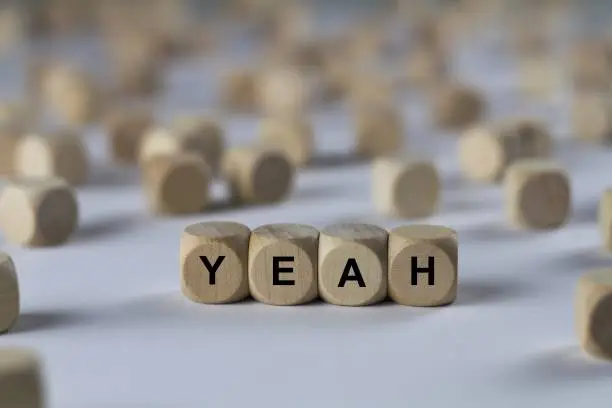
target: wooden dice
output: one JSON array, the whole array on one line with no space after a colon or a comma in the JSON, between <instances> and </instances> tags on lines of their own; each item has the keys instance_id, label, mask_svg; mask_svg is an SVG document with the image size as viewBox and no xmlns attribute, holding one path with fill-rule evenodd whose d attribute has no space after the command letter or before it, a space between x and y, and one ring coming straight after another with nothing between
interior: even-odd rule
<instances>
[{"instance_id":1,"label":"wooden dice","mask_svg":"<svg viewBox=\"0 0 612 408\"><path fill-rule=\"evenodd\" d=\"M32 134L22 138L16 147L14 160L15 172L18 176L39 178L58 177L62 178L72 185L77 186L86 183L89 176L89 159L87 150L80 136L70 131L63 131L44 136Z\"/></svg>"},{"instance_id":2,"label":"wooden dice","mask_svg":"<svg viewBox=\"0 0 612 408\"><path fill-rule=\"evenodd\" d=\"M400 112L390 105L384 104L363 105L356 110L355 124L356 128L356 154L362 157L372 158L396 153L402 149L404 145L405 135L405 124Z\"/></svg>"},{"instance_id":3,"label":"wooden dice","mask_svg":"<svg viewBox=\"0 0 612 408\"><path fill-rule=\"evenodd\" d=\"M72 66L55 65L48 67L43 78L43 94L55 113L68 123L72 125L81 125L89 123L98 118L104 106L104 99L102 91L89 74Z\"/></svg>"},{"instance_id":4,"label":"wooden dice","mask_svg":"<svg viewBox=\"0 0 612 408\"><path fill-rule=\"evenodd\" d=\"M581 346L586 353L595 357L612 360L612 338L610 334L612 330L612 290L612 269L607 268L591 271L581 277L578 283L575 305L576 332Z\"/></svg>"},{"instance_id":5,"label":"wooden dice","mask_svg":"<svg viewBox=\"0 0 612 408\"><path fill-rule=\"evenodd\" d=\"M21 124L7 118L3 119L5 120L0 119L0 175L9 175L13 173L14 169L14 161L15 151L19 141L22 137L22 132L23 130Z\"/></svg>"},{"instance_id":6,"label":"wooden dice","mask_svg":"<svg viewBox=\"0 0 612 408\"><path fill-rule=\"evenodd\" d=\"M546 98L563 89L564 84L563 71L563 64L559 61L549 55L544 55L539 54L526 57L520 61L519 70L521 89L526 96L537 98Z\"/></svg>"},{"instance_id":7,"label":"wooden dice","mask_svg":"<svg viewBox=\"0 0 612 408\"><path fill-rule=\"evenodd\" d=\"M458 260L458 250L457 235L455 231L442 226L420 225L411 225L396 228L389 232L388 251L388 283L389 297L394 301L400 304L410 306L439 306L451 303L456 299L458 276L457 272Z\"/></svg>"},{"instance_id":8,"label":"wooden dice","mask_svg":"<svg viewBox=\"0 0 612 408\"><path fill-rule=\"evenodd\" d=\"M230 111L249 112L256 110L258 103L258 85L257 87L258 72L251 70L238 70L226 73L221 81L220 97L222 106Z\"/></svg>"},{"instance_id":9,"label":"wooden dice","mask_svg":"<svg viewBox=\"0 0 612 408\"><path fill-rule=\"evenodd\" d=\"M107 134L109 142L111 157L117 162L127 164L135 164L137 161L141 142L146 132L153 126L154 122L153 116L149 109L139 107L135 108L124 108L113 113L109 118L107 122Z\"/></svg>"},{"instance_id":10,"label":"wooden dice","mask_svg":"<svg viewBox=\"0 0 612 408\"><path fill-rule=\"evenodd\" d=\"M362 306L374 304L386 298L387 294L387 248L388 234L386 230L376 226L364 224L335 224L324 228L320 233L318 262L318 284L320 297L327 302L338 305L353 306Z\"/></svg>"},{"instance_id":11,"label":"wooden dice","mask_svg":"<svg viewBox=\"0 0 612 408\"><path fill-rule=\"evenodd\" d=\"M259 135L262 143L269 146L276 147L284 152L292 161L296 167L300 167L304 166L312 159L315 146L314 134L311 123L305 118L289 117L283 118L267 118L260 124Z\"/></svg>"},{"instance_id":12,"label":"wooden dice","mask_svg":"<svg viewBox=\"0 0 612 408\"><path fill-rule=\"evenodd\" d=\"M546 127L540 122L529 119L519 119L475 126L463 133L459 140L459 162L462 173L469 179L479 182L497 182L502 180L508 166L520 159L533 158L545 158L550 156L552 152L552 138Z\"/></svg>"},{"instance_id":13,"label":"wooden dice","mask_svg":"<svg viewBox=\"0 0 612 408\"><path fill-rule=\"evenodd\" d=\"M208 203L210 183L212 178L210 168L200 156L192 153L177 153L165 155L157 155L143 162L143 185L149 205L153 213L160 214L188 214L202 212Z\"/></svg>"},{"instance_id":14,"label":"wooden dice","mask_svg":"<svg viewBox=\"0 0 612 408\"><path fill-rule=\"evenodd\" d=\"M606 93L590 92L575 94L572 104L572 133L575 138L588 142L604 144L610 144L612 141L612 98Z\"/></svg>"},{"instance_id":15,"label":"wooden dice","mask_svg":"<svg viewBox=\"0 0 612 408\"><path fill-rule=\"evenodd\" d=\"M179 117L169 129L159 128L152 129L144 135L140 148L140 161L143 162L157 155L165 155L183 152L189 152L200 156L208 165L213 175L218 174L225 145L223 130L217 123L209 119L196 117L185 116Z\"/></svg>"},{"instance_id":16,"label":"wooden dice","mask_svg":"<svg viewBox=\"0 0 612 408\"><path fill-rule=\"evenodd\" d=\"M0 226L7 241L24 246L35 247L60 245L67 241L78 225L78 206L74 191L62 178L32 178L30 179L19 179L11 182L0 192Z\"/></svg>"},{"instance_id":17,"label":"wooden dice","mask_svg":"<svg viewBox=\"0 0 612 408\"><path fill-rule=\"evenodd\" d=\"M604 250L608 252L612 252L612 189L608 189L603 192L599 203L598 214L598 222Z\"/></svg>"},{"instance_id":18,"label":"wooden dice","mask_svg":"<svg viewBox=\"0 0 612 408\"><path fill-rule=\"evenodd\" d=\"M443 129L456 130L464 129L474 124L484 116L486 108L485 100L477 90L467 86L455 84L446 84L436 89L433 95L433 117L436 124Z\"/></svg>"},{"instance_id":19,"label":"wooden dice","mask_svg":"<svg viewBox=\"0 0 612 408\"><path fill-rule=\"evenodd\" d=\"M278 67L269 70L263 73L258 77L257 84L257 90L258 104L261 112L267 116L276 117L285 117L302 116L306 113L309 106L311 84L307 83L308 78L295 68L287 67Z\"/></svg>"},{"instance_id":20,"label":"wooden dice","mask_svg":"<svg viewBox=\"0 0 612 408\"><path fill-rule=\"evenodd\" d=\"M0 334L7 332L14 326L18 319L20 308L20 300L18 280L14 264L10 256L6 253L0 252Z\"/></svg>"},{"instance_id":21,"label":"wooden dice","mask_svg":"<svg viewBox=\"0 0 612 408\"><path fill-rule=\"evenodd\" d=\"M612 63L610 59L612 48L608 42L599 40L589 40L577 43L571 54L571 72L574 88L581 90L604 92L609 92L612 88Z\"/></svg>"},{"instance_id":22,"label":"wooden dice","mask_svg":"<svg viewBox=\"0 0 612 408\"><path fill-rule=\"evenodd\" d=\"M307 303L315 299L318 293L317 273L318 263L318 246L319 232L314 228L306 225L290 224L274 224L258 227L252 231L249 246L248 273L250 293L257 300L264 303L274 305L295 305Z\"/></svg>"},{"instance_id":23,"label":"wooden dice","mask_svg":"<svg viewBox=\"0 0 612 408\"><path fill-rule=\"evenodd\" d=\"M295 175L295 167L289 157L280 150L259 146L249 146L229 149L224 158L222 174L229 185L230 192L233 202L247 204L266 204L279 202L287 198L293 190Z\"/></svg>"},{"instance_id":24,"label":"wooden dice","mask_svg":"<svg viewBox=\"0 0 612 408\"><path fill-rule=\"evenodd\" d=\"M436 83L447 79L449 69L444 54L430 49L420 47L412 51L409 55L406 65L405 78L408 85L414 88L430 88Z\"/></svg>"},{"instance_id":25,"label":"wooden dice","mask_svg":"<svg viewBox=\"0 0 612 408\"><path fill-rule=\"evenodd\" d=\"M45 394L41 366L38 355L33 350L22 348L4 348L0 350L0 406L8 408L44 408L45 404Z\"/></svg>"},{"instance_id":26,"label":"wooden dice","mask_svg":"<svg viewBox=\"0 0 612 408\"><path fill-rule=\"evenodd\" d=\"M248 261L250 229L244 225L232 222L207 222L190 225L185 229L181 237L180 252L181 276L181 286L183 294L194 302L214 304L221 303L230 303L244 299L249 295L248 270Z\"/></svg>"},{"instance_id":27,"label":"wooden dice","mask_svg":"<svg viewBox=\"0 0 612 408\"><path fill-rule=\"evenodd\" d=\"M375 160L372 166L372 194L375 207L380 213L392 216L406 218L418 218L430 216L435 213L439 202L441 183L437 170L430 160L393 157L384 157Z\"/></svg>"},{"instance_id":28,"label":"wooden dice","mask_svg":"<svg viewBox=\"0 0 612 408\"><path fill-rule=\"evenodd\" d=\"M517 162L508 168L504 181L505 202L507 219L514 226L527 229L553 229L564 225L571 213L571 193L568 175L560 166L550 161L534 159L526 159Z\"/></svg>"}]
</instances>

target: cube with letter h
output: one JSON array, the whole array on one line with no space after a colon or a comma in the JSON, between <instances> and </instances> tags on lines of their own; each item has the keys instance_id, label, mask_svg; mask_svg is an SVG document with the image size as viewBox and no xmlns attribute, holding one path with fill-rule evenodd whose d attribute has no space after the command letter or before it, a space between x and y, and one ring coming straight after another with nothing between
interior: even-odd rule
<instances>
[{"instance_id":1,"label":"cube with letter h","mask_svg":"<svg viewBox=\"0 0 612 408\"><path fill-rule=\"evenodd\" d=\"M457 276L458 254L457 233L453 230L442 226L424 225L410 225L396 228L390 232L388 246L388 283L389 297L394 301L400 304L410 306L440 306L452 303L456 299L457 289Z\"/></svg>"}]
</instances>

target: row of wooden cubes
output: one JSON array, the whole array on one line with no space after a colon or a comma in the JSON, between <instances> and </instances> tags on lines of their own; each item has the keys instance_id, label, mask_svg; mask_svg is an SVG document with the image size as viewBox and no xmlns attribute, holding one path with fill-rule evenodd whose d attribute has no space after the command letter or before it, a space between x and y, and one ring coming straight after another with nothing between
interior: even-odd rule
<instances>
[{"instance_id":1,"label":"row of wooden cubes","mask_svg":"<svg viewBox=\"0 0 612 408\"><path fill-rule=\"evenodd\" d=\"M309 303L318 297L329 303L348 306L363 306L375 304L389 298L399 304L410 306L439 306L452 303L456 299L457 289L458 245L456 232L448 227L429 225L411 225L398 227L390 231L370 224L332 224L320 230L307 225L293 224L269 224L251 230L247 226L233 222L206 222L187 226L182 235L180 249L181 288L185 296L196 302L214 304L236 302L251 296L261 302L273 305L295 305Z\"/></svg>"}]
</instances>

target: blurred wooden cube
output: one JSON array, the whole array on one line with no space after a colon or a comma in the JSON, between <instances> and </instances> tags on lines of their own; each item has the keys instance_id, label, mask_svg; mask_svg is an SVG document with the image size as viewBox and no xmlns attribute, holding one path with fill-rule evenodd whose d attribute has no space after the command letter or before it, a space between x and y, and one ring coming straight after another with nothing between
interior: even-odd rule
<instances>
[{"instance_id":1,"label":"blurred wooden cube","mask_svg":"<svg viewBox=\"0 0 612 408\"><path fill-rule=\"evenodd\" d=\"M42 374L42 368L38 354L32 350L24 348L12 348L0 348L0 406L8 408L44 408L46 400Z\"/></svg>"},{"instance_id":2,"label":"blurred wooden cube","mask_svg":"<svg viewBox=\"0 0 612 408\"><path fill-rule=\"evenodd\" d=\"M610 317L612 313L612 268L603 268L587 272L580 278L576 292L575 309L576 333L581 347L588 355L612 361L612 343L609 336L612 323Z\"/></svg>"},{"instance_id":3,"label":"blurred wooden cube","mask_svg":"<svg viewBox=\"0 0 612 408\"><path fill-rule=\"evenodd\" d=\"M22 178L12 181L0 192L0 226L7 241L12 243L29 247L57 246L65 243L76 229L78 224L79 212L78 205L74 190L62 178Z\"/></svg>"},{"instance_id":4,"label":"blurred wooden cube","mask_svg":"<svg viewBox=\"0 0 612 408\"><path fill-rule=\"evenodd\" d=\"M0 297L0 334L5 333L12 329L18 320L20 308L20 298L18 278L16 273L16 269L12 258L4 252L0 252L0 293L3 293Z\"/></svg>"}]
</instances>

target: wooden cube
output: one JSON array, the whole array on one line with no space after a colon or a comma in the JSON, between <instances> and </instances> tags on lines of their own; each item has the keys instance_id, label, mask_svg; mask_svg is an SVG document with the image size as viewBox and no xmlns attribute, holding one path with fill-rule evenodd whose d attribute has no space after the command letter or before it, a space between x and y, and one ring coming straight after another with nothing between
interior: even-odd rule
<instances>
[{"instance_id":1,"label":"wooden cube","mask_svg":"<svg viewBox=\"0 0 612 408\"><path fill-rule=\"evenodd\" d=\"M597 40L593 41L590 40L578 43L572 51L570 60L572 61L571 72L574 88L582 90L601 92L609 92L612 88L612 63L610 57L612 53L612 48L610 44L605 41Z\"/></svg>"},{"instance_id":2,"label":"wooden cube","mask_svg":"<svg viewBox=\"0 0 612 408\"><path fill-rule=\"evenodd\" d=\"M504 191L506 204L506 212L509 222L516 227L528 229L552 229L560 227L565 224L571 213L571 193L568 175L560 166L547 160L525 159L512 164L507 170L504 181Z\"/></svg>"},{"instance_id":3,"label":"wooden cube","mask_svg":"<svg viewBox=\"0 0 612 408\"><path fill-rule=\"evenodd\" d=\"M385 104L375 104L373 105L368 105L358 109L356 113L356 153L360 156L369 158L394 154L401 150L404 146L405 142L405 124L400 112L393 107Z\"/></svg>"},{"instance_id":4,"label":"wooden cube","mask_svg":"<svg viewBox=\"0 0 612 408\"><path fill-rule=\"evenodd\" d=\"M576 332L581 346L585 352L592 356L605 359L612 360L612 340L609 334L612 328L612 274L612 269L606 268L591 271L583 275L578 282L575 305Z\"/></svg>"},{"instance_id":5,"label":"wooden cube","mask_svg":"<svg viewBox=\"0 0 612 408\"><path fill-rule=\"evenodd\" d=\"M164 155L182 152L191 152L201 157L208 165L213 175L218 175L225 146L224 134L222 129L217 123L210 119L188 116L182 116L177 118L171 129L155 128L146 133L142 141L140 149L140 160L144 161L157 155Z\"/></svg>"},{"instance_id":6,"label":"wooden cube","mask_svg":"<svg viewBox=\"0 0 612 408\"><path fill-rule=\"evenodd\" d=\"M71 125L82 125L87 124L95 120L99 117L104 106L104 97L101 89L91 76L87 73L72 66L56 65L51 65L48 69L43 78L43 88L44 96L54 112Z\"/></svg>"},{"instance_id":7,"label":"wooden cube","mask_svg":"<svg viewBox=\"0 0 612 408\"><path fill-rule=\"evenodd\" d=\"M575 94L572 104L572 118L573 136L580 140L603 144L608 144L612 142L612 98L605 93L593 92Z\"/></svg>"},{"instance_id":8,"label":"wooden cube","mask_svg":"<svg viewBox=\"0 0 612 408\"><path fill-rule=\"evenodd\" d=\"M130 97L144 97L153 96L163 88L164 82L162 63L162 52L159 41L154 36L142 33L136 34L127 32L112 38L111 53L119 94Z\"/></svg>"},{"instance_id":9,"label":"wooden cube","mask_svg":"<svg viewBox=\"0 0 612 408\"><path fill-rule=\"evenodd\" d=\"M564 83L562 62L549 55L536 54L525 58L520 61L519 72L521 84L521 88L525 95L536 98L547 98L553 96L555 92L563 90Z\"/></svg>"},{"instance_id":10,"label":"wooden cube","mask_svg":"<svg viewBox=\"0 0 612 408\"><path fill-rule=\"evenodd\" d=\"M31 134L22 138L16 147L14 161L15 171L18 176L25 177L45 178L50 177L61 177L74 187L84 184L88 181L90 167L87 149L80 136L70 131L63 131L44 136Z\"/></svg>"},{"instance_id":11,"label":"wooden cube","mask_svg":"<svg viewBox=\"0 0 612 408\"><path fill-rule=\"evenodd\" d=\"M18 280L14 263L10 256L0 251L0 334L7 332L13 328L19 317L20 305L20 297Z\"/></svg>"},{"instance_id":12,"label":"wooden cube","mask_svg":"<svg viewBox=\"0 0 612 408\"><path fill-rule=\"evenodd\" d=\"M320 297L328 303L347 306L365 306L380 302L387 297L387 248L388 234L386 230L376 226L364 224L333 224L320 231L319 246L318 284Z\"/></svg>"},{"instance_id":13,"label":"wooden cube","mask_svg":"<svg viewBox=\"0 0 612 408\"><path fill-rule=\"evenodd\" d=\"M209 202L209 191L212 178L210 168L200 156L192 153L176 153L165 155L157 155L143 162L143 185L149 205L153 213L160 214L191 214L203 211Z\"/></svg>"},{"instance_id":14,"label":"wooden cube","mask_svg":"<svg viewBox=\"0 0 612 408\"><path fill-rule=\"evenodd\" d=\"M612 251L612 189L608 189L603 192L600 200L598 212L598 222L604 250L610 252Z\"/></svg>"},{"instance_id":15,"label":"wooden cube","mask_svg":"<svg viewBox=\"0 0 612 408\"><path fill-rule=\"evenodd\" d=\"M77 227L79 214L78 205L74 191L62 178L31 178L13 180L0 192L0 226L7 241L17 244L31 247L54 246L64 244Z\"/></svg>"},{"instance_id":16,"label":"wooden cube","mask_svg":"<svg viewBox=\"0 0 612 408\"><path fill-rule=\"evenodd\" d=\"M378 109L377 106L384 106L388 108L394 106L394 90L392 81L386 76L371 72L364 72L358 71L350 75L348 79L349 81L348 96L350 105L358 112L366 112L371 109Z\"/></svg>"},{"instance_id":17,"label":"wooden cube","mask_svg":"<svg viewBox=\"0 0 612 408\"><path fill-rule=\"evenodd\" d=\"M309 108L310 98L311 81L297 69L289 67L277 67L268 70L260 75L257 80L257 95L260 112L267 116L278 117L287 117L301 116L305 114Z\"/></svg>"},{"instance_id":18,"label":"wooden cube","mask_svg":"<svg viewBox=\"0 0 612 408\"><path fill-rule=\"evenodd\" d=\"M430 88L435 84L447 79L449 71L448 63L443 54L427 48L418 48L411 52L406 63L406 80L409 86L417 88Z\"/></svg>"},{"instance_id":19,"label":"wooden cube","mask_svg":"<svg viewBox=\"0 0 612 408\"><path fill-rule=\"evenodd\" d=\"M232 201L245 204L266 204L279 202L286 199L293 191L296 170L290 158L280 150L259 146L246 146L229 150L226 154L223 161L223 177L228 182Z\"/></svg>"},{"instance_id":20,"label":"wooden cube","mask_svg":"<svg viewBox=\"0 0 612 408\"><path fill-rule=\"evenodd\" d=\"M222 105L227 109L242 112L250 112L255 110L258 104L258 93L257 88L258 73L252 70L238 70L226 73L221 82L220 96Z\"/></svg>"},{"instance_id":21,"label":"wooden cube","mask_svg":"<svg viewBox=\"0 0 612 408\"><path fill-rule=\"evenodd\" d=\"M180 246L181 284L182 293L193 302L213 304L237 302L249 296L248 271L248 260L250 229L244 225L232 222L205 222L190 225L183 231Z\"/></svg>"},{"instance_id":22,"label":"wooden cube","mask_svg":"<svg viewBox=\"0 0 612 408\"><path fill-rule=\"evenodd\" d=\"M295 305L307 303L315 299L318 294L318 246L319 232L314 228L306 225L292 224L272 224L258 227L252 231L249 246L248 275L251 295L257 300L264 303L274 305Z\"/></svg>"},{"instance_id":23,"label":"wooden cube","mask_svg":"<svg viewBox=\"0 0 612 408\"><path fill-rule=\"evenodd\" d=\"M459 130L464 129L474 124L484 116L486 109L486 104L484 98L477 90L467 86L456 84L447 84L440 87L434 92L433 99L433 117L436 124L442 128L452 130Z\"/></svg>"},{"instance_id":24,"label":"wooden cube","mask_svg":"<svg viewBox=\"0 0 612 408\"><path fill-rule=\"evenodd\" d=\"M432 161L423 159L390 157L376 159L372 167L372 194L375 206L380 213L392 216L406 218L421 218L433 215L437 209L440 197L441 183L437 169Z\"/></svg>"},{"instance_id":25,"label":"wooden cube","mask_svg":"<svg viewBox=\"0 0 612 408\"><path fill-rule=\"evenodd\" d=\"M42 373L42 368L37 353L29 349L21 348L4 348L0 350L0 406L8 408L43 408L45 405L45 395Z\"/></svg>"},{"instance_id":26,"label":"wooden cube","mask_svg":"<svg viewBox=\"0 0 612 408\"><path fill-rule=\"evenodd\" d=\"M128 164L135 164L138 160L138 156L141 142L146 132L151 129L154 123L152 112L148 109L139 107L130 109L124 108L112 114L107 123L107 133L109 141L111 156L116 162Z\"/></svg>"},{"instance_id":27,"label":"wooden cube","mask_svg":"<svg viewBox=\"0 0 612 408\"><path fill-rule=\"evenodd\" d=\"M460 138L458 149L460 169L466 178L479 182L498 182L502 180L508 166L520 159L533 158L548 158L552 153L552 138L545 125L536 120L528 119L513 119L493 123L474 126L463 133Z\"/></svg>"},{"instance_id":28,"label":"wooden cube","mask_svg":"<svg viewBox=\"0 0 612 408\"><path fill-rule=\"evenodd\" d=\"M266 145L276 147L284 152L292 161L296 167L301 167L305 165L312 159L315 147L314 133L312 126L308 120L304 118L267 118L260 124L259 135L262 142Z\"/></svg>"},{"instance_id":29,"label":"wooden cube","mask_svg":"<svg viewBox=\"0 0 612 408\"><path fill-rule=\"evenodd\" d=\"M408 306L441 306L454 302L457 294L458 270L458 248L457 235L455 231L447 227L430 225L410 225L396 228L389 232L388 253L389 297L397 303Z\"/></svg>"},{"instance_id":30,"label":"wooden cube","mask_svg":"<svg viewBox=\"0 0 612 408\"><path fill-rule=\"evenodd\" d=\"M2 121L0 124L0 175L11 175L14 171L15 151L17 146L23 135L22 133L22 129L6 121Z\"/></svg>"}]
</instances>

